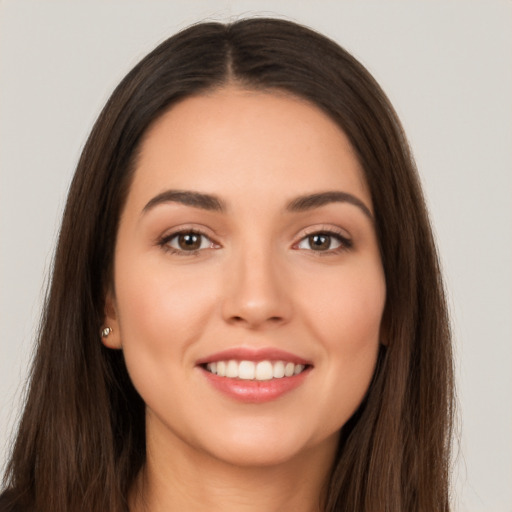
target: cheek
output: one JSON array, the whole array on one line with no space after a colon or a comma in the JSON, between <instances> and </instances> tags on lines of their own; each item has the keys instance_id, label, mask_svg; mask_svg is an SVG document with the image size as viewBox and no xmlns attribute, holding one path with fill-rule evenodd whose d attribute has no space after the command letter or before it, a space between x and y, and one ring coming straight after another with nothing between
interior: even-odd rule
<instances>
[{"instance_id":1,"label":"cheek","mask_svg":"<svg viewBox=\"0 0 512 512\"><path fill-rule=\"evenodd\" d=\"M166 341L165 346L176 345L176 340L186 340L194 337L195 328L202 325L202 321L215 302L213 291L207 280L202 280L200 275L187 273L183 271L173 272L165 265L153 265L149 264L144 266L136 265L131 267L120 265L118 269L116 293L120 325L124 341L136 337L139 341L151 343L161 339Z\"/></svg>"},{"instance_id":2,"label":"cheek","mask_svg":"<svg viewBox=\"0 0 512 512\"><path fill-rule=\"evenodd\" d=\"M150 407L157 407L164 395L168 401L179 400L180 388L177 384L178 379L187 379L188 375L181 370L190 362L188 349L200 337L216 303L211 282L202 278L197 272L193 274L182 269L172 272L169 265L146 261L144 266L140 262L145 260L139 256L132 259L118 262L116 269L116 300L119 328L125 361L132 381L139 393Z\"/></svg>"},{"instance_id":3,"label":"cheek","mask_svg":"<svg viewBox=\"0 0 512 512\"><path fill-rule=\"evenodd\" d=\"M334 354L340 351L352 351L357 352L366 348L368 344L373 345L379 341L380 335L380 326L385 303L386 290L384 277L380 265L372 265L360 268L347 268L336 274L332 274L323 280L316 279L313 286L308 286L308 291L301 294L304 298L302 310L312 312L309 316L311 327L319 331L318 335L324 342L329 351Z\"/></svg>"},{"instance_id":4,"label":"cheek","mask_svg":"<svg viewBox=\"0 0 512 512\"><path fill-rule=\"evenodd\" d=\"M322 390L317 396L320 406L329 419L325 425L326 430L337 431L352 415L360 404L369 387L374 371L380 343L380 327L386 294L384 278L379 266L373 266L365 272L348 271L323 282L317 281L314 287L310 288L307 303L303 301L303 311L310 311L308 327L314 334L316 339L320 341L324 355L322 367L317 369L323 374Z\"/></svg>"}]
</instances>

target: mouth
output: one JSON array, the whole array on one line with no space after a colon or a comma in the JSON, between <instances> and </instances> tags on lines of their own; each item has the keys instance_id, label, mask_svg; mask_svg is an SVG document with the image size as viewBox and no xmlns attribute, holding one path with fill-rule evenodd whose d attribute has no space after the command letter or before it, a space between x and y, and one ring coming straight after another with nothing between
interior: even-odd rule
<instances>
[{"instance_id":1,"label":"mouth","mask_svg":"<svg viewBox=\"0 0 512 512\"><path fill-rule=\"evenodd\" d=\"M281 360L272 361L272 360L253 361L249 360L239 360L231 359L229 360L221 360L201 365L205 370L220 377L250 381L269 381L275 379L287 378L298 375L305 371L311 365L303 364L297 364L291 361Z\"/></svg>"},{"instance_id":2,"label":"mouth","mask_svg":"<svg viewBox=\"0 0 512 512\"><path fill-rule=\"evenodd\" d=\"M247 403L261 403L274 400L301 386L313 368L313 364L309 361L290 353L275 349L265 349L237 348L214 354L196 363L211 386L228 398Z\"/></svg>"}]
</instances>

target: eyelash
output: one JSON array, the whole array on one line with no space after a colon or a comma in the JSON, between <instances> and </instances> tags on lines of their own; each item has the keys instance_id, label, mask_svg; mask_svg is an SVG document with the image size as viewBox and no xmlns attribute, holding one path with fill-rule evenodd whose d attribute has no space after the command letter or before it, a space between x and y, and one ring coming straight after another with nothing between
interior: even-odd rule
<instances>
[{"instance_id":1,"label":"eyelash","mask_svg":"<svg viewBox=\"0 0 512 512\"><path fill-rule=\"evenodd\" d=\"M183 250L172 247L168 244L173 240L181 235L194 235L199 237L208 239L211 243L210 246L219 245L212 241L210 237L204 233L198 230L194 229L183 229L164 236L158 240L158 244L164 251L180 256L194 256L199 254L205 248L201 249L201 248L188 251L189 250Z\"/></svg>"},{"instance_id":2,"label":"eyelash","mask_svg":"<svg viewBox=\"0 0 512 512\"><path fill-rule=\"evenodd\" d=\"M157 243L164 251L180 256L196 256L203 250L215 246L220 247L207 235L199 230L191 229L184 229L166 235L159 239ZM331 238L339 242L340 246L336 248L316 251L310 248L309 251L316 256L322 256L335 255L353 248L353 244L352 240L343 235L339 232L331 228L329 229L315 229L310 232L304 234L298 242L293 245L293 249L300 250L298 246L310 237L315 236L323 236ZM169 243L181 235L193 235L210 240L210 247L194 249L189 251L175 248L170 246Z\"/></svg>"},{"instance_id":3,"label":"eyelash","mask_svg":"<svg viewBox=\"0 0 512 512\"><path fill-rule=\"evenodd\" d=\"M351 250L353 247L353 241L344 235L339 231L329 228L321 229L315 228L310 231L305 233L301 238L294 246L295 247L312 236L324 236L336 240L340 244L338 248L316 251L310 248L309 250L314 256L318 256L320 257L339 254L345 251Z\"/></svg>"}]
</instances>

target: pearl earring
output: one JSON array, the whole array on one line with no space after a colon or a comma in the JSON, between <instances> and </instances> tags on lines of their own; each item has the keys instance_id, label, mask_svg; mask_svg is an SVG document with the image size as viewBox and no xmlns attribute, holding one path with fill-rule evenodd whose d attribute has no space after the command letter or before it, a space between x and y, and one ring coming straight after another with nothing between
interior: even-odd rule
<instances>
[{"instance_id":1,"label":"pearl earring","mask_svg":"<svg viewBox=\"0 0 512 512\"><path fill-rule=\"evenodd\" d=\"M111 327L106 327L101 330L101 337L108 337L109 335L113 330Z\"/></svg>"}]
</instances>

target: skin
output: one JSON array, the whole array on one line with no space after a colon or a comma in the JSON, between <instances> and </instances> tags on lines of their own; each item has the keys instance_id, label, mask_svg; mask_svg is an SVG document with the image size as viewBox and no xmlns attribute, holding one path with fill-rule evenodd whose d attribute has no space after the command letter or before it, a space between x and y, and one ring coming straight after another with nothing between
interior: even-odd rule
<instances>
[{"instance_id":1,"label":"skin","mask_svg":"<svg viewBox=\"0 0 512 512\"><path fill-rule=\"evenodd\" d=\"M361 403L373 375L380 341L380 325L385 302L385 281L372 217L372 203L360 165L348 140L340 128L315 106L284 93L247 91L231 85L203 95L183 100L160 118L147 132L120 223L114 260L114 289L107 295L105 324L114 330L104 341L107 346L123 350L130 376L146 404L147 463L131 495L131 510L281 510L318 511L332 463L340 429ZM233 347L276 347L312 362L312 368L298 388L268 403L242 403L215 390L196 363L210 354ZM168 200L145 206L166 190L185 190L218 196L225 206L221 213ZM299 196L337 190L357 198L367 209L346 201L336 201L303 211L287 211L287 205ZM199 251L187 253L172 236L178 229L204 232ZM315 249L308 234L332 231L351 241L347 247L333 235L328 250Z\"/></svg>"}]
</instances>

